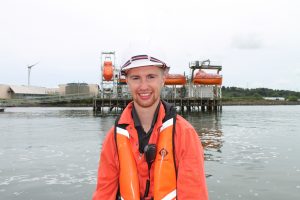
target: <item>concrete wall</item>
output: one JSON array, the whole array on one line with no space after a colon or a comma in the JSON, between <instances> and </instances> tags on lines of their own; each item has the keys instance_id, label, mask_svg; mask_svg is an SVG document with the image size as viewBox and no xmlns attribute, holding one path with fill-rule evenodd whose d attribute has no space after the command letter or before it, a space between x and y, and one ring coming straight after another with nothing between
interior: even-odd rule
<instances>
[{"instance_id":1,"label":"concrete wall","mask_svg":"<svg viewBox=\"0 0 300 200\"><path fill-rule=\"evenodd\" d=\"M89 84L89 93L94 96L97 96L99 93L99 85L97 84Z\"/></svg>"},{"instance_id":2,"label":"concrete wall","mask_svg":"<svg viewBox=\"0 0 300 200\"><path fill-rule=\"evenodd\" d=\"M88 93L93 96L97 96L99 93L99 85L97 84L88 84L88 91L89 91ZM66 93L67 84L59 84L59 90L58 88L59 95L65 95L68 93ZM70 90L67 91L70 95ZM79 93L82 93L81 90ZM76 92L77 95L78 92Z\"/></svg>"},{"instance_id":3,"label":"concrete wall","mask_svg":"<svg viewBox=\"0 0 300 200\"><path fill-rule=\"evenodd\" d=\"M89 88L88 84L84 83L68 83L65 88L65 94L68 95L81 95L79 94L85 95L89 94Z\"/></svg>"}]
</instances>

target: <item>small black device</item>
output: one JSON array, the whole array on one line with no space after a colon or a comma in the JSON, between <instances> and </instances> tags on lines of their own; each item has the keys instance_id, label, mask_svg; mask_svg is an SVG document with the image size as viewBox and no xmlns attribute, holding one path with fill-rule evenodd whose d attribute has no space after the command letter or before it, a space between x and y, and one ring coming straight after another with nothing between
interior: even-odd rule
<instances>
[{"instance_id":1,"label":"small black device","mask_svg":"<svg viewBox=\"0 0 300 200\"><path fill-rule=\"evenodd\" d=\"M146 183L146 187L145 191L144 198L148 196L150 185L150 172L151 166L155 159L156 155L157 147L156 149L156 144L147 144L144 149L144 153L146 161L148 165L148 173L149 177Z\"/></svg>"}]
</instances>

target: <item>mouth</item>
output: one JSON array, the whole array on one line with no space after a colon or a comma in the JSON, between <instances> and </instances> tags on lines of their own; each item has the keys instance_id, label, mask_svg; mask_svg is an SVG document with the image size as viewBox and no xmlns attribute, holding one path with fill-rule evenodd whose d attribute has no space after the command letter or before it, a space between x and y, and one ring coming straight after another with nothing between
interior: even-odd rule
<instances>
[{"instance_id":1,"label":"mouth","mask_svg":"<svg viewBox=\"0 0 300 200\"><path fill-rule=\"evenodd\" d=\"M140 98L143 100L147 100L151 97L151 93L139 93Z\"/></svg>"}]
</instances>

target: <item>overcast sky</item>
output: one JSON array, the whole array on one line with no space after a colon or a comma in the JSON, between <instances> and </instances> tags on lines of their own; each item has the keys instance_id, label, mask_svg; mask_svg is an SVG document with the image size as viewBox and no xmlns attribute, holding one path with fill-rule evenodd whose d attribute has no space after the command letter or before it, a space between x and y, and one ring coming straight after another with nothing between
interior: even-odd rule
<instances>
[{"instance_id":1,"label":"overcast sky","mask_svg":"<svg viewBox=\"0 0 300 200\"><path fill-rule=\"evenodd\" d=\"M39 62L31 71L31 84L36 86L55 87L59 84L75 82L100 83L100 56L102 51L116 51L116 65L121 65L130 57L137 54L149 54L162 60L171 66L171 73L190 73L188 66L190 61L210 59L213 63L222 65L223 85L253 88L262 87L300 91L300 1L296 0L193 0L178 1L170 0L81 0L1 0L0 13L0 84L14 84L18 85L27 84L27 66Z\"/></svg>"}]
</instances>

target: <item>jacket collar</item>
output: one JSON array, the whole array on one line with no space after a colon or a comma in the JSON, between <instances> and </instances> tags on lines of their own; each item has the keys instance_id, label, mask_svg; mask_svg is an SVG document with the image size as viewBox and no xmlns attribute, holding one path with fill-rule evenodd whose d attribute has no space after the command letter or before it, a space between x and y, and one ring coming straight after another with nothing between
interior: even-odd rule
<instances>
[{"instance_id":1,"label":"jacket collar","mask_svg":"<svg viewBox=\"0 0 300 200\"><path fill-rule=\"evenodd\" d=\"M130 102L127 106L122 113L120 118L118 124L124 124L133 125L134 127L134 123L131 112L132 112L133 104L133 102ZM165 116L165 110L163 104L164 103L160 103L160 106L157 118L156 124L159 128L160 127L162 126L162 122Z\"/></svg>"}]
</instances>

